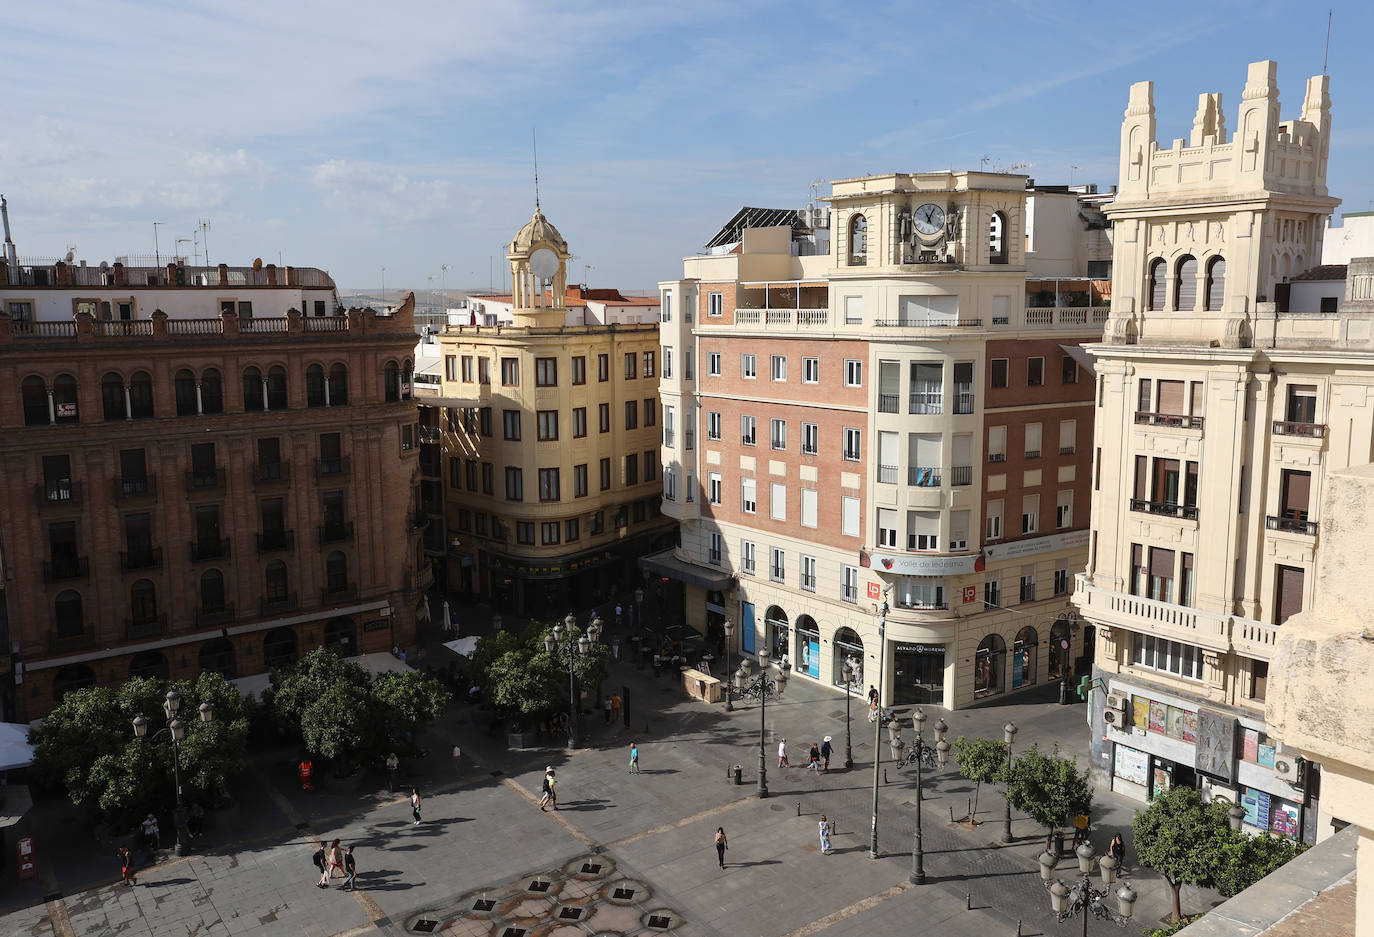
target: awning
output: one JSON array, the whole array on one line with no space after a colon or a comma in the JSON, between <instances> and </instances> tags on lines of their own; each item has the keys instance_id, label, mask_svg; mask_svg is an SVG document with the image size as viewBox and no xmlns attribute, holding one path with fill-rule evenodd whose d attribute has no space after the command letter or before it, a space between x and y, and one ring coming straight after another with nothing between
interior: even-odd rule
<instances>
[{"instance_id":1,"label":"awning","mask_svg":"<svg viewBox=\"0 0 1374 937\"><path fill-rule=\"evenodd\" d=\"M26 724L0 723L0 771L15 769L29 766L33 760L33 749L28 740L30 726Z\"/></svg>"},{"instance_id":2,"label":"awning","mask_svg":"<svg viewBox=\"0 0 1374 937\"><path fill-rule=\"evenodd\" d=\"M478 638L473 636L469 636L443 643L443 646L462 656L469 657L473 654L477 646Z\"/></svg>"},{"instance_id":3,"label":"awning","mask_svg":"<svg viewBox=\"0 0 1374 937\"><path fill-rule=\"evenodd\" d=\"M363 666L373 678L384 672L407 672L414 669L388 652L375 652L345 659ZM243 677L230 681L243 696L260 695L270 684L270 673L260 673Z\"/></svg>"},{"instance_id":4,"label":"awning","mask_svg":"<svg viewBox=\"0 0 1374 937\"><path fill-rule=\"evenodd\" d=\"M674 551L670 550L639 558L638 563L639 567L655 574L714 591L723 591L733 585L733 576L720 570L684 561L674 556Z\"/></svg>"},{"instance_id":5,"label":"awning","mask_svg":"<svg viewBox=\"0 0 1374 937\"><path fill-rule=\"evenodd\" d=\"M1081 345L1074 344L1070 345L1060 345L1061 350L1075 361L1081 367L1090 373L1095 375L1095 357Z\"/></svg>"}]
</instances>

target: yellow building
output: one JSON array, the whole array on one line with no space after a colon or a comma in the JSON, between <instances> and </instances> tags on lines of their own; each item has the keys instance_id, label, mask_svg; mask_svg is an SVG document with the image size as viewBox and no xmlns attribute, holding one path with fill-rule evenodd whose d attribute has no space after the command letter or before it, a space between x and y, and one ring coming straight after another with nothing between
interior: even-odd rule
<instances>
[{"instance_id":1,"label":"yellow building","mask_svg":"<svg viewBox=\"0 0 1374 937\"><path fill-rule=\"evenodd\" d=\"M658 333L656 305L625 303L620 307L636 309L642 321L594 322L584 295L570 301L567 280L568 245L555 227L538 210L508 246L513 295L489 299L510 305L510 321L489 325L450 325L439 337L443 367L440 393L421 421L441 438L445 472L448 584L450 593L489 601L515 615L554 616L634 589L639 579L636 557L672 545L676 526L660 514L659 462Z\"/></svg>"}]
</instances>

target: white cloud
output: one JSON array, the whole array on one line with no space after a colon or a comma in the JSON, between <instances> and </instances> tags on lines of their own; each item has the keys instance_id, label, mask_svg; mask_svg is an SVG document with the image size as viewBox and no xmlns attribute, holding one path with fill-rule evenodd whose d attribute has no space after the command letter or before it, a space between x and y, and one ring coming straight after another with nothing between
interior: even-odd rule
<instances>
[{"instance_id":1,"label":"white cloud","mask_svg":"<svg viewBox=\"0 0 1374 937\"><path fill-rule=\"evenodd\" d=\"M310 182L323 193L324 203L330 208L343 211L362 219L379 217L395 222L412 222L439 216L449 210L455 186L445 178L412 178L407 170L399 167L370 162L344 159L330 159L310 169Z\"/></svg>"}]
</instances>

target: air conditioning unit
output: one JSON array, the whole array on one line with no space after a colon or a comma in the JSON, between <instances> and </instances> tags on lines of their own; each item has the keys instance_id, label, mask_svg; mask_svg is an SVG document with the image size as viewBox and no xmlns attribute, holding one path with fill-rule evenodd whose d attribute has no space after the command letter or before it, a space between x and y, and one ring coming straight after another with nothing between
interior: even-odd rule
<instances>
[{"instance_id":1,"label":"air conditioning unit","mask_svg":"<svg viewBox=\"0 0 1374 937\"><path fill-rule=\"evenodd\" d=\"M1109 708L1103 712L1104 723L1108 726L1119 729L1125 728L1126 719L1124 711L1120 709L1115 709Z\"/></svg>"},{"instance_id":2,"label":"air conditioning unit","mask_svg":"<svg viewBox=\"0 0 1374 937\"><path fill-rule=\"evenodd\" d=\"M1127 700L1126 695L1118 692L1113 692L1108 694L1106 707L1110 710L1118 710L1124 712L1127 706Z\"/></svg>"},{"instance_id":3,"label":"air conditioning unit","mask_svg":"<svg viewBox=\"0 0 1374 937\"><path fill-rule=\"evenodd\" d=\"M1301 762L1299 758L1289 753L1277 755L1274 764L1274 772L1277 777L1296 787L1300 786L1302 778Z\"/></svg>"}]
</instances>

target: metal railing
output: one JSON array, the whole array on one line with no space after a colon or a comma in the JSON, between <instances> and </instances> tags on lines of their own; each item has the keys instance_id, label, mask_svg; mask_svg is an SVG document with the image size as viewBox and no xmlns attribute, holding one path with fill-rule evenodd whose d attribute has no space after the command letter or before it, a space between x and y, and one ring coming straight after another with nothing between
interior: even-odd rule
<instances>
[{"instance_id":1,"label":"metal railing","mask_svg":"<svg viewBox=\"0 0 1374 937\"><path fill-rule=\"evenodd\" d=\"M419 439L422 444L440 443L442 440L442 430L437 426L430 426L421 424L419 428Z\"/></svg>"},{"instance_id":2,"label":"metal railing","mask_svg":"<svg viewBox=\"0 0 1374 937\"><path fill-rule=\"evenodd\" d=\"M1076 448L1073 446L1061 446L1059 449L1059 455L1066 456L1075 454Z\"/></svg>"},{"instance_id":3,"label":"metal railing","mask_svg":"<svg viewBox=\"0 0 1374 937\"><path fill-rule=\"evenodd\" d=\"M289 481L290 477L290 460L280 460L272 463L253 463L252 478L254 485L262 485L279 483Z\"/></svg>"},{"instance_id":4,"label":"metal railing","mask_svg":"<svg viewBox=\"0 0 1374 937\"><path fill-rule=\"evenodd\" d=\"M225 468L217 467L211 470L199 470L191 469L185 471L185 487L188 492L207 490L221 489L225 487L226 479Z\"/></svg>"},{"instance_id":5,"label":"metal railing","mask_svg":"<svg viewBox=\"0 0 1374 937\"><path fill-rule=\"evenodd\" d=\"M1203 425L1203 417L1185 415L1142 412L1136 412L1134 422L1138 425L1163 426L1201 429Z\"/></svg>"},{"instance_id":6,"label":"metal railing","mask_svg":"<svg viewBox=\"0 0 1374 937\"><path fill-rule=\"evenodd\" d=\"M1029 450L1024 451L1023 456L1026 460L1039 459L1041 456L1041 450L1037 449Z\"/></svg>"},{"instance_id":7,"label":"metal railing","mask_svg":"<svg viewBox=\"0 0 1374 937\"><path fill-rule=\"evenodd\" d=\"M900 399L899 395L893 394L879 394L878 401L878 411L882 413L899 413L899 403Z\"/></svg>"},{"instance_id":8,"label":"metal railing","mask_svg":"<svg viewBox=\"0 0 1374 937\"><path fill-rule=\"evenodd\" d=\"M976 396L970 385L956 384L953 395L953 413L958 414L970 414L974 412L976 400Z\"/></svg>"},{"instance_id":9,"label":"metal railing","mask_svg":"<svg viewBox=\"0 0 1374 937\"><path fill-rule=\"evenodd\" d=\"M895 465L884 465L880 464L877 468L877 482L885 484L896 484L898 479L899 467Z\"/></svg>"},{"instance_id":10,"label":"metal railing","mask_svg":"<svg viewBox=\"0 0 1374 937\"><path fill-rule=\"evenodd\" d=\"M333 588L327 586L321 590L321 601L326 603L339 601L355 597L357 593L357 587L356 583L349 583Z\"/></svg>"},{"instance_id":11,"label":"metal railing","mask_svg":"<svg viewBox=\"0 0 1374 937\"><path fill-rule=\"evenodd\" d=\"M260 599L260 615L264 616L293 610L298 607L298 593L292 592L279 596L266 596Z\"/></svg>"},{"instance_id":12,"label":"metal railing","mask_svg":"<svg viewBox=\"0 0 1374 937\"><path fill-rule=\"evenodd\" d=\"M1131 498L1129 510L1163 516L1169 516L1192 520L1196 520L1198 516L1198 507L1194 505L1183 505L1176 502L1163 502Z\"/></svg>"},{"instance_id":13,"label":"metal railing","mask_svg":"<svg viewBox=\"0 0 1374 937\"><path fill-rule=\"evenodd\" d=\"M111 479L114 499L121 500L134 498L157 497L157 474L149 474L141 478L132 478L128 479L117 477Z\"/></svg>"},{"instance_id":14,"label":"metal railing","mask_svg":"<svg viewBox=\"0 0 1374 937\"><path fill-rule=\"evenodd\" d=\"M1307 520L1305 516L1301 517L1291 517L1266 515L1266 529L1301 534L1308 536L1316 536L1318 532L1318 522Z\"/></svg>"},{"instance_id":15,"label":"metal railing","mask_svg":"<svg viewBox=\"0 0 1374 937\"><path fill-rule=\"evenodd\" d=\"M197 627L205 627L224 624L234 621L236 617L235 606L234 602L230 601L217 607L209 608L202 606L196 609L195 620Z\"/></svg>"},{"instance_id":16,"label":"metal railing","mask_svg":"<svg viewBox=\"0 0 1374 937\"><path fill-rule=\"evenodd\" d=\"M351 541L354 536L354 523L350 521L334 524L318 525L317 530L318 542L322 544L329 543Z\"/></svg>"},{"instance_id":17,"label":"metal railing","mask_svg":"<svg viewBox=\"0 0 1374 937\"><path fill-rule=\"evenodd\" d=\"M43 561L42 568L44 581L49 583L58 581L89 578L89 562L88 557L83 556L55 561Z\"/></svg>"},{"instance_id":18,"label":"metal railing","mask_svg":"<svg viewBox=\"0 0 1374 937\"><path fill-rule=\"evenodd\" d=\"M123 572L142 569L161 568L163 561L163 552L161 547L150 546L142 549L120 552L120 567Z\"/></svg>"},{"instance_id":19,"label":"metal railing","mask_svg":"<svg viewBox=\"0 0 1374 937\"><path fill-rule=\"evenodd\" d=\"M61 506L80 506L83 499L82 482L63 479L47 482L35 483L35 495L39 509Z\"/></svg>"},{"instance_id":20,"label":"metal railing","mask_svg":"<svg viewBox=\"0 0 1374 937\"><path fill-rule=\"evenodd\" d=\"M908 467L908 485L919 487L939 487L941 483L941 474L939 466L913 466Z\"/></svg>"},{"instance_id":21,"label":"metal railing","mask_svg":"<svg viewBox=\"0 0 1374 937\"><path fill-rule=\"evenodd\" d=\"M230 538L220 538L189 541L189 553L192 562L201 562L206 560L229 557L230 551Z\"/></svg>"},{"instance_id":22,"label":"metal railing","mask_svg":"<svg viewBox=\"0 0 1374 937\"><path fill-rule=\"evenodd\" d=\"M1321 424L1290 421L1273 421L1272 430L1275 435L1281 435L1317 438L1323 438L1326 433L1326 424Z\"/></svg>"},{"instance_id":23,"label":"metal railing","mask_svg":"<svg viewBox=\"0 0 1374 937\"><path fill-rule=\"evenodd\" d=\"M295 544L294 529L278 530L256 533L256 549L258 554L282 550L294 550Z\"/></svg>"},{"instance_id":24,"label":"metal railing","mask_svg":"<svg viewBox=\"0 0 1374 937\"><path fill-rule=\"evenodd\" d=\"M345 455L335 459L314 459L314 474L317 479L329 476L348 476L351 472L351 466L350 457Z\"/></svg>"},{"instance_id":25,"label":"metal railing","mask_svg":"<svg viewBox=\"0 0 1374 937\"><path fill-rule=\"evenodd\" d=\"M139 619L130 617L125 619L125 637L131 640L160 636L167 633L167 613L160 613L152 617Z\"/></svg>"},{"instance_id":26,"label":"metal railing","mask_svg":"<svg viewBox=\"0 0 1374 937\"><path fill-rule=\"evenodd\" d=\"M967 466L956 466L951 467L951 482L952 486L967 486L972 484L973 467L971 465Z\"/></svg>"},{"instance_id":27,"label":"metal railing","mask_svg":"<svg viewBox=\"0 0 1374 937\"><path fill-rule=\"evenodd\" d=\"M896 608L908 610L948 610L949 606L948 601L944 600L936 601L926 601L917 599L909 600L905 600L898 598L894 604Z\"/></svg>"},{"instance_id":28,"label":"metal railing","mask_svg":"<svg viewBox=\"0 0 1374 937\"><path fill-rule=\"evenodd\" d=\"M1002 463L1006 461L1006 456L1004 452L988 452L988 462Z\"/></svg>"}]
</instances>

